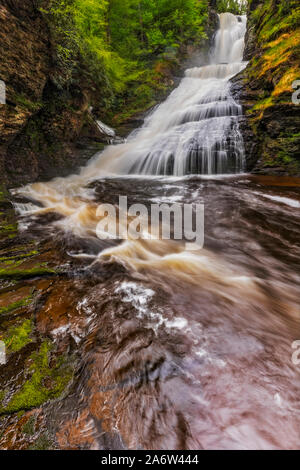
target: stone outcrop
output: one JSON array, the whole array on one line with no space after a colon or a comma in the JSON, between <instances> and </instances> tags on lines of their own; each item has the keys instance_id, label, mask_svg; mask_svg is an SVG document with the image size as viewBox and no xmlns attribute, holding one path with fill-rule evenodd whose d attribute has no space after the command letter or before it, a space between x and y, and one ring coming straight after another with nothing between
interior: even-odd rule
<instances>
[{"instance_id":1,"label":"stone outcrop","mask_svg":"<svg viewBox=\"0 0 300 470\"><path fill-rule=\"evenodd\" d=\"M245 53L244 60L250 61L247 68L232 80L232 91L236 98L240 100L244 108L244 116L241 121L241 127L243 134L246 148L247 170L260 173L300 175L300 106L292 102L292 95L294 91L292 85L295 80L300 79L299 59L300 45L300 9L297 1L268 0L263 2L259 0L250 0L248 10L248 21Z\"/></svg>"},{"instance_id":2,"label":"stone outcrop","mask_svg":"<svg viewBox=\"0 0 300 470\"><path fill-rule=\"evenodd\" d=\"M5 105L0 105L0 180L14 186L37 180L48 179L57 175L66 175L84 162L107 142L106 136L101 136L89 112L92 90L80 77L82 67L79 62L76 79L71 86L59 87L56 79L60 72L55 59L56 44L47 22L40 10L41 5L47 6L49 0L2 0L0 6L0 79L6 83L7 101ZM246 39L245 60L249 61L247 68L232 80L232 92L244 105L244 117L240 120L246 148L247 170L262 173L300 175L299 106L292 102L292 83L300 77L298 61L300 38L299 24L300 10L297 0L250 0L248 10L248 25ZM210 0L207 34L211 39L218 24L215 0ZM97 90L97 105L101 111L97 116L104 120L103 112L105 99L101 104L101 90ZM203 54L207 51L207 42ZM107 91L103 88L103 97Z\"/></svg>"}]
</instances>

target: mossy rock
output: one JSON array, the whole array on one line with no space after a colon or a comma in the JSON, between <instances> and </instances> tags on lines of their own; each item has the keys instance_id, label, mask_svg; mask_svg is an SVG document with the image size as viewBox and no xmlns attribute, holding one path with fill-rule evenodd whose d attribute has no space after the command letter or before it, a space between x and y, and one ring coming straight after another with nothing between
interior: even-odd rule
<instances>
[{"instance_id":1,"label":"mossy rock","mask_svg":"<svg viewBox=\"0 0 300 470\"><path fill-rule=\"evenodd\" d=\"M28 269L0 269L0 279L13 279L15 280L28 279L36 277L52 276L57 274L56 270L52 268L50 268L46 266L38 266Z\"/></svg>"},{"instance_id":2,"label":"mossy rock","mask_svg":"<svg viewBox=\"0 0 300 470\"><path fill-rule=\"evenodd\" d=\"M7 353L16 352L20 350L33 340L30 337L33 327L33 323L31 319L27 319L20 324L10 328L5 336L4 341L7 349Z\"/></svg>"}]
</instances>

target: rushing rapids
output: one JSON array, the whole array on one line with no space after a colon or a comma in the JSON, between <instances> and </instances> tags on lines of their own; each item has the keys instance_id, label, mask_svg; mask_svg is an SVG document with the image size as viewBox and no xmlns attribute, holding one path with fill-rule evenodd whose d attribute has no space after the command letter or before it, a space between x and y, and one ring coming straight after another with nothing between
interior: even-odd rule
<instances>
[{"instance_id":1,"label":"rushing rapids","mask_svg":"<svg viewBox=\"0 0 300 470\"><path fill-rule=\"evenodd\" d=\"M184 78L177 89L158 107L148 116L143 127L129 138L126 144L117 147L110 147L96 157L85 173L86 176L106 173L124 174L165 175L207 174L240 173L244 168L244 153L243 140L239 130L238 118L242 113L241 106L235 102L230 93L229 79L243 69L246 64L242 62L246 27L246 16L237 17L229 13L220 14L220 28L216 35L214 51L212 51L210 64L186 70Z\"/></svg>"},{"instance_id":2,"label":"rushing rapids","mask_svg":"<svg viewBox=\"0 0 300 470\"><path fill-rule=\"evenodd\" d=\"M16 207L23 215L20 222L29 233L43 238L46 234L63 254L62 264L70 266L70 280L60 282L55 288L56 293L38 315L40 328L57 343L58 348L75 341L80 353L81 363L69 397L43 410L55 432L59 447L65 449L139 449L291 449L300 447L300 370L292 361L292 343L299 338L300 324L299 299L300 267L300 181L251 177L242 175L218 178L188 177L182 179L158 178L108 178L96 181L89 190L73 186L67 198L53 190L50 185L34 185L27 193L43 202L44 208L20 203ZM206 205L205 248L197 252L186 252L182 244L169 241L129 240L118 245L102 242L95 237L95 208L98 202L116 203L120 194L127 195L130 203L171 202L178 201L188 203L203 201ZM53 211L61 216L57 222L53 222Z\"/></svg>"},{"instance_id":3,"label":"rushing rapids","mask_svg":"<svg viewBox=\"0 0 300 470\"><path fill-rule=\"evenodd\" d=\"M299 370L292 361L292 342L298 339L300 322L299 304L300 258L299 230L300 180L271 179L242 175L206 175L215 172L240 172L243 167L243 145L238 129L239 106L230 95L228 79L245 65L241 62L246 18L225 14L220 16L220 25L210 65L188 70L180 86L145 122L145 126L134 134L126 144L110 146L77 175L28 186L14 192L23 198L14 204L20 215L20 228L41 238L51 238L70 270L70 279L59 283L56 297L38 314L44 318L43 330L60 346L70 338L79 350L81 362L69 395L58 403L46 405L43 411L48 418L60 448L103 449L216 449L290 449L300 446ZM196 252L186 252L184 243L164 240L101 241L96 236L97 208L100 203L117 204L119 195L127 195L129 204L158 202L205 203L205 248ZM207 173L200 176L181 176L192 172ZM58 325L53 321L57 309Z\"/></svg>"}]
</instances>

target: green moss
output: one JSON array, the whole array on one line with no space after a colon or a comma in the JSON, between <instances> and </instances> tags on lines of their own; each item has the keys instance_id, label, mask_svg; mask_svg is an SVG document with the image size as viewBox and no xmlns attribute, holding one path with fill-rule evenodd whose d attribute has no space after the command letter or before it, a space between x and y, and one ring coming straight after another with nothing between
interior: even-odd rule
<instances>
[{"instance_id":1,"label":"green moss","mask_svg":"<svg viewBox=\"0 0 300 470\"><path fill-rule=\"evenodd\" d=\"M23 261L22 260L18 261L12 260L5 260L7 261L2 261L3 264L9 266L14 265L15 267L21 264L22 264Z\"/></svg>"},{"instance_id":2,"label":"green moss","mask_svg":"<svg viewBox=\"0 0 300 470\"><path fill-rule=\"evenodd\" d=\"M31 356L32 363L29 368L28 372L31 373L31 378L24 383L20 390L15 393L5 407L0 408L0 415L17 412L21 410L29 410L39 406L48 401L59 397L63 392L71 380L73 375L71 367L67 364L65 356L56 357L56 364L51 368L49 364L50 354L53 347L51 341L45 341L40 347L39 351L35 352Z\"/></svg>"},{"instance_id":3,"label":"green moss","mask_svg":"<svg viewBox=\"0 0 300 470\"><path fill-rule=\"evenodd\" d=\"M300 132L298 132L289 136L286 136L286 139L291 142L294 142L299 140L300 138Z\"/></svg>"},{"instance_id":4,"label":"green moss","mask_svg":"<svg viewBox=\"0 0 300 470\"><path fill-rule=\"evenodd\" d=\"M254 107L250 110L250 112L255 111L259 111L263 110L272 105L272 96L268 96L270 97L261 100L256 103Z\"/></svg>"},{"instance_id":5,"label":"green moss","mask_svg":"<svg viewBox=\"0 0 300 470\"><path fill-rule=\"evenodd\" d=\"M22 259L34 256L38 254L38 252L37 250L33 250L29 252L24 254L19 254L14 256L4 257L0 257L0 262L12 262L17 259Z\"/></svg>"},{"instance_id":6,"label":"green moss","mask_svg":"<svg viewBox=\"0 0 300 470\"><path fill-rule=\"evenodd\" d=\"M5 307L0 307L0 315L3 314L10 313L10 312L22 307L28 306L32 300L32 295L29 296L16 302L14 302Z\"/></svg>"},{"instance_id":7,"label":"green moss","mask_svg":"<svg viewBox=\"0 0 300 470\"><path fill-rule=\"evenodd\" d=\"M1 224L0 228L0 232L3 233L15 232L17 229L17 224Z\"/></svg>"},{"instance_id":8,"label":"green moss","mask_svg":"<svg viewBox=\"0 0 300 470\"><path fill-rule=\"evenodd\" d=\"M298 118L288 120L290 108L294 112L292 100L292 83L300 77L299 64L298 58L300 53L300 32L298 26L300 22L300 9L298 0L267 0L263 2L258 2L254 11L252 0L248 3L249 7L248 23L257 44L255 53L245 71L246 82L245 87L249 86L249 96L253 98L253 107L246 112L252 129L260 146L260 158L258 165L264 168L277 168L291 175L300 174L300 162L297 156L300 143L298 134L290 135L298 126ZM285 126L279 136L274 137L265 126L264 119L269 123L273 108L277 109L282 105L282 118L286 120Z\"/></svg>"},{"instance_id":9,"label":"green moss","mask_svg":"<svg viewBox=\"0 0 300 470\"><path fill-rule=\"evenodd\" d=\"M296 28L299 23L300 12L298 0L278 1L276 6L274 6L274 0L265 0L263 4L260 3L258 7L253 12L252 10L249 18L249 22L255 25L260 24L259 34L258 37L259 41L263 42L276 37L277 33L284 31L288 31Z\"/></svg>"},{"instance_id":10,"label":"green moss","mask_svg":"<svg viewBox=\"0 0 300 470\"><path fill-rule=\"evenodd\" d=\"M56 272L54 269L46 267L47 266L37 266L39 267L34 267L30 269L0 269L0 279L12 279L16 280L27 279L35 277L49 276L56 274Z\"/></svg>"},{"instance_id":11,"label":"green moss","mask_svg":"<svg viewBox=\"0 0 300 470\"><path fill-rule=\"evenodd\" d=\"M283 165L288 167L297 174L300 170L300 161L296 157L298 150L300 146L300 132L290 135L281 134L280 138L278 140L278 145L279 149L278 155L278 159Z\"/></svg>"},{"instance_id":12,"label":"green moss","mask_svg":"<svg viewBox=\"0 0 300 470\"><path fill-rule=\"evenodd\" d=\"M290 174L299 174L300 170L300 162L295 156L299 147L300 143L299 133L292 135L285 135L285 133L281 133L279 137L275 140L268 138L265 139L265 150L262 156L262 163L263 167L271 168L282 167Z\"/></svg>"},{"instance_id":13,"label":"green moss","mask_svg":"<svg viewBox=\"0 0 300 470\"><path fill-rule=\"evenodd\" d=\"M0 234L2 237L9 238L15 238L17 234L18 226L16 222L15 221L15 217L14 213L12 209L7 210L6 208L4 213L3 211L0 216ZM4 190L1 193L0 203L2 202L6 202L7 198L7 194Z\"/></svg>"},{"instance_id":14,"label":"green moss","mask_svg":"<svg viewBox=\"0 0 300 470\"><path fill-rule=\"evenodd\" d=\"M1 264L7 266L13 266L14 270L23 263L25 259L31 258L37 255L39 251L33 250L26 253L22 253L16 254L13 256L6 256L0 257L0 271L1 269Z\"/></svg>"},{"instance_id":15,"label":"green moss","mask_svg":"<svg viewBox=\"0 0 300 470\"><path fill-rule=\"evenodd\" d=\"M283 152L281 152L279 153L279 157L283 162L284 164L288 164L293 162L293 158Z\"/></svg>"},{"instance_id":16,"label":"green moss","mask_svg":"<svg viewBox=\"0 0 300 470\"><path fill-rule=\"evenodd\" d=\"M114 125L120 125L124 123L134 116L137 115L141 114L145 112L156 104L157 104L156 101L148 102L147 101L142 105L137 106L137 102L133 102L131 106L127 105L125 110L114 117L113 121Z\"/></svg>"},{"instance_id":17,"label":"green moss","mask_svg":"<svg viewBox=\"0 0 300 470\"><path fill-rule=\"evenodd\" d=\"M259 35L259 40L263 42L273 39L283 32L289 31L295 29L299 23L300 15L300 9L298 6L296 1L290 1L291 5L286 13L283 13L283 3L279 6L277 14L274 15L271 9L266 17L266 19L262 28ZM270 2L266 2L266 8L271 7Z\"/></svg>"},{"instance_id":18,"label":"green moss","mask_svg":"<svg viewBox=\"0 0 300 470\"><path fill-rule=\"evenodd\" d=\"M42 106L42 103L38 102L35 102L31 101L23 95L19 94L15 94L13 98L14 98L15 103L20 106L20 107L33 113L34 112L38 111Z\"/></svg>"},{"instance_id":19,"label":"green moss","mask_svg":"<svg viewBox=\"0 0 300 470\"><path fill-rule=\"evenodd\" d=\"M32 330L33 325L32 320L27 319L20 325L14 327L9 330L4 340L5 343L9 352L16 352L20 350L25 346L33 340L30 337Z\"/></svg>"}]
</instances>

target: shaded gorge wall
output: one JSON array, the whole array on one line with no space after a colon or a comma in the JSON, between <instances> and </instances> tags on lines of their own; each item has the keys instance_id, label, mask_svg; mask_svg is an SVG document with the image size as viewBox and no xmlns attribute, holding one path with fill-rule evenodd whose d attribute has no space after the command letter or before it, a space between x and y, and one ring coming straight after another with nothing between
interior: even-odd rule
<instances>
[{"instance_id":1,"label":"shaded gorge wall","mask_svg":"<svg viewBox=\"0 0 300 470\"><path fill-rule=\"evenodd\" d=\"M295 91L292 86L293 82L300 78L299 62L300 46L300 9L298 1L290 0L286 1L276 0L249 0L248 5L248 22L246 38L245 60L249 61L248 67L240 74L232 80L232 93L242 102L245 116L241 123L246 149L247 169L254 172L278 175L284 174L291 175L300 175L300 107L292 102L292 95Z\"/></svg>"}]
</instances>

